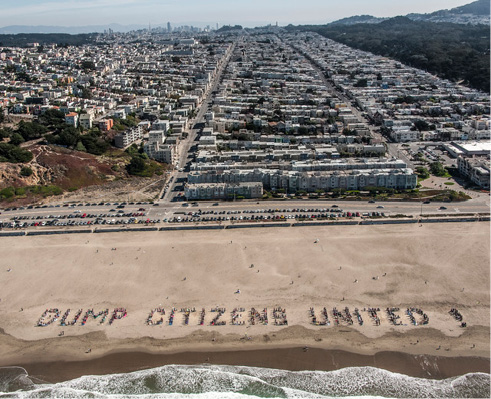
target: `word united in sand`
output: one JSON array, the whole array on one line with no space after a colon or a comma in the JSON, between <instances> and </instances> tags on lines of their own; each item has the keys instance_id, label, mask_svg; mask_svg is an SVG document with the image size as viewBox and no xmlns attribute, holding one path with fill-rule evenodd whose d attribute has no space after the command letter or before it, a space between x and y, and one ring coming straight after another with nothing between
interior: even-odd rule
<instances>
[{"instance_id":1,"label":"word united in sand","mask_svg":"<svg viewBox=\"0 0 491 399\"><path fill-rule=\"evenodd\" d=\"M211 309L208 315L204 308L198 311L194 308L169 308L167 312L162 306L150 311L144 323L150 326L166 325L171 326L176 324L183 325L189 325L192 318L192 325L208 326L237 325L266 325L271 324L277 326L286 326L289 322L287 316L286 309L279 307L268 310L267 308L257 309L234 308L231 312L227 312L226 307L216 307ZM420 326L429 324L429 317L421 308L411 307L404 309L393 307L383 309L370 307L361 309L355 308L352 312L347 306L339 310L335 307L329 310L325 307L318 312L312 306L307 313L311 325L319 326L363 324L367 322L379 327L382 323L402 326L409 325ZM44 327L51 325L70 326L84 326L91 320L98 321L100 325L106 322L110 325L116 321L125 318L128 314L125 308L116 308L110 312L108 308L100 311L78 309L74 311L68 309L63 313L57 308L45 309L35 326ZM449 313L459 322L461 327L467 327L462 315L457 309L452 308Z\"/></svg>"}]
</instances>

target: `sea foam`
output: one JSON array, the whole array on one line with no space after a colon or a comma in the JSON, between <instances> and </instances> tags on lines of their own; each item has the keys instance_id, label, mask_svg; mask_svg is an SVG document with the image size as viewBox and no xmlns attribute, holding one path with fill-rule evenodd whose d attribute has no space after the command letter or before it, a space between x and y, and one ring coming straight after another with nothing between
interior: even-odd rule
<instances>
[{"instance_id":1,"label":"sea foam","mask_svg":"<svg viewBox=\"0 0 491 399\"><path fill-rule=\"evenodd\" d=\"M334 371L303 371L295 372L284 370L239 366L193 365L168 365L156 368L128 373L94 376L89 375L61 383L51 384L41 384L33 382L25 372L0 370L0 374L5 371L0 377L0 397L23 398L121 398L133 395L145 398L179 399L184 398L206 399L211 398L237 399L248 398L300 398L313 399L329 397L410 398L453 398L466 398L489 397L490 391L490 375L485 373L470 373L463 376L441 380L432 380L412 377L372 367L351 367Z\"/></svg>"}]
</instances>

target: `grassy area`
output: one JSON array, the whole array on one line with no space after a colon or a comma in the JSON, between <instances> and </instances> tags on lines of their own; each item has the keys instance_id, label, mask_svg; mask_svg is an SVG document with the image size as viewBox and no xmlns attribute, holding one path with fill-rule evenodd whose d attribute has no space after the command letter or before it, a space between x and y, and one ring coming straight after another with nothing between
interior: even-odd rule
<instances>
[{"instance_id":1,"label":"grassy area","mask_svg":"<svg viewBox=\"0 0 491 399\"><path fill-rule=\"evenodd\" d=\"M435 189L430 189L422 191L417 189L409 190L396 190L386 189L386 192L372 191L336 191L336 192L308 194L308 193L299 192L292 198L299 199L332 199L370 201L368 200L380 201L405 200L411 201L412 200L430 199L434 201L464 201L472 198L464 193L448 189L439 190ZM277 199L280 195L265 191L262 199Z\"/></svg>"},{"instance_id":2,"label":"grassy area","mask_svg":"<svg viewBox=\"0 0 491 399\"><path fill-rule=\"evenodd\" d=\"M61 187L54 185L35 185L37 186L17 187L8 187L0 190L0 202L7 201L11 201L23 198L36 197L42 197L44 198L52 196L60 195L63 193L63 189Z\"/></svg>"}]
</instances>

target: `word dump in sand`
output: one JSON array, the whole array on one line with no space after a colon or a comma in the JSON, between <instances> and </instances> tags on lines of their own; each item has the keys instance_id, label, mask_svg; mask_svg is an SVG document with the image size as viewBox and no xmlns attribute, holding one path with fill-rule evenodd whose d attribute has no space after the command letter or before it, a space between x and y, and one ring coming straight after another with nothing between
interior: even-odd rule
<instances>
[{"instance_id":1,"label":"word dump in sand","mask_svg":"<svg viewBox=\"0 0 491 399\"><path fill-rule=\"evenodd\" d=\"M226 308L218 306L207 311L203 308L197 310L195 307L178 309L174 307L167 308L159 307L152 309L144 321L145 325L152 326L164 325L169 326L177 325L222 326L227 324L236 326L253 325L261 325L288 326L289 322L286 309L281 307L267 308L251 308L235 307L229 312ZM345 307L339 309L335 307L318 309L310 307L306 314L309 324L316 326L362 325L369 323L375 326L379 326L384 323L396 326L423 326L429 324L429 317L422 309L415 307L409 307L402 309L395 307L388 307L384 309L371 307L361 309ZM115 321L120 320L128 316L127 308L119 307L112 310L104 309L96 311L92 308L86 310L82 309L61 311L57 308L46 309L37 321L36 326L45 327L52 325L69 326L84 326L89 323L94 324L105 324L112 325ZM449 313L459 322L461 327L466 327L467 323L463 321L463 316L456 308L452 308Z\"/></svg>"}]
</instances>

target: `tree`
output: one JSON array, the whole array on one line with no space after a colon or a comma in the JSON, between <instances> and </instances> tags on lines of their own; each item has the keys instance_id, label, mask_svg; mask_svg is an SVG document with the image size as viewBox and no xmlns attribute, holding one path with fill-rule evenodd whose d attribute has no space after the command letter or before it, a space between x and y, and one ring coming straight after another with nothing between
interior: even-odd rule
<instances>
[{"instance_id":1,"label":"tree","mask_svg":"<svg viewBox=\"0 0 491 399\"><path fill-rule=\"evenodd\" d=\"M31 168L27 166L23 166L20 171L20 175L26 177L30 176L34 173L33 172Z\"/></svg>"},{"instance_id":2,"label":"tree","mask_svg":"<svg viewBox=\"0 0 491 399\"><path fill-rule=\"evenodd\" d=\"M74 148L78 151L85 152L87 152L87 149L86 148L81 141L78 141L76 147Z\"/></svg>"},{"instance_id":3,"label":"tree","mask_svg":"<svg viewBox=\"0 0 491 399\"><path fill-rule=\"evenodd\" d=\"M83 60L81 64L81 68L85 70L86 71L91 70L95 70L96 68L95 64L93 61L89 60Z\"/></svg>"},{"instance_id":4,"label":"tree","mask_svg":"<svg viewBox=\"0 0 491 399\"><path fill-rule=\"evenodd\" d=\"M34 155L29 151L13 145L8 143L0 143L0 162L24 163L31 161Z\"/></svg>"},{"instance_id":5,"label":"tree","mask_svg":"<svg viewBox=\"0 0 491 399\"><path fill-rule=\"evenodd\" d=\"M429 173L428 169L427 169L423 167L417 167L416 170L416 172L422 180L426 179L430 177L430 173Z\"/></svg>"},{"instance_id":6,"label":"tree","mask_svg":"<svg viewBox=\"0 0 491 399\"><path fill-rule=\"evenodd\" d=\"M56 109L49 109L39 116L38 120L40 124L50 128L57 128L65 125L65 117L64 113Z\"/></svg>"},{"instance_id":7,"label":"tree","mask_svg":"<svg viewBox=\"0 0 491 399\"><path fill-rule=\"evenodd\" d=\"M3 139L9 137L13 134L13 132L12 128L8 127L4 128L1 128L0 131L0 139Z\"/></svg>"},{"instance_id":8,"label":"tree","mask_svg":"<svg viewBox=\"0 0 491 399\"><path fill-rule=\"evenodd\" d=\"M19 145L24 142L25 142L24 138L18 133L14 133L11 137L10 144L18 146Z\"/></svg>"},{"instance_id":9,"label":"tree","mask_svg":"<svg viewBox=\"0 0 491 399\"><path fill-rule=\"evenodd\" d=\"M132 157L130 162L127 166L127 170L130 175L137 175L143 173L145 169L145 162L140 156L136 155Z\"/></svg>"},{"instance_id":10,"label":"tree","mask_svg":"<svg viewBox=\"0 0 491 399\"><path fill-rule=\"evenodd\" d=\"M87 150L87 152L96 155L102 155L108 149L109 145L105 140L96 136L87 134L87 135L80 136L83 145Z\"/></svg>"},{"instance_id":11,"label":"tree","mask_svg":"<svg viewBox=\"0 0 491 399\"><path fill-rule=\"evenodd\" d=\"M363 78L361 79L359 79L354 85L354 87L367 87L367 83L368 83L367 79Z\"/></svg>"},{"instance_id":12,"label":"tree","mask_svg":"<svg viewBox=\"0 0 491 399\"><path fill-rule=\"evenodd\" d=\"M39 138L48 131L46 127L35 122L27 122L21 121L19 124L16 132L20 134L23 137L25 141L27 141Z\"/></svg>"},{"instance_id":13,"label":"tree","mask_svg":"<svg viewBox=\"0 0 491 399\"><path fill-rule=\"evenodd\" d=\"M423 131L427 131L430 129L430 125L424 120L415 120L413 123L415 129L419 131L419 132Z\"/></svg>"},{"instance_id":14,"label":"tree","mask_svg":"<svg viewBox=\"0 0 491 399\"><path fill-rule=\"evenodd\" d=\"M444 177L448 175L448 173L441 163L439 162L434 162L430 164L430 170L433 175L440 177Z\"/></svg>"},{"instance_id":15,"label":"tree","mask_svg":"<svg viewBox=\"0 0 491 399\"><path fill-rule=\"evenodd\" d=\"M68 147L74 147L77 143L79 139L79 133L75 128L71 126L64 129L59 135L59 140L57 144L64 145Z\"/></svg>"}]
</instances>

